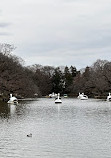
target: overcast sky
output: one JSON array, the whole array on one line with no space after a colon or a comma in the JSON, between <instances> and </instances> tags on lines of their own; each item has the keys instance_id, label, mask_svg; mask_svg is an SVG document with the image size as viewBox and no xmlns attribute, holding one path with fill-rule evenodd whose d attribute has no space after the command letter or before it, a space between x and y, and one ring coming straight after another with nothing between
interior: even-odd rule
<instances>
[{"instance_id":1,"label":"overcast sky","mask_svg":"<svg viewBox=\"0 0 111 158\"><path fill-rule=\"evenodd\" d=\"M97 59L109 60L110 62L111 56L111 0L0 0L0 43L4 43L13 44L18 48L12 53L20 57L24 60L26 65L31 65L36 64L56 66L68 66L72 65L77 67L77 69L92 65Z\"/></svg>"}]
</instances>

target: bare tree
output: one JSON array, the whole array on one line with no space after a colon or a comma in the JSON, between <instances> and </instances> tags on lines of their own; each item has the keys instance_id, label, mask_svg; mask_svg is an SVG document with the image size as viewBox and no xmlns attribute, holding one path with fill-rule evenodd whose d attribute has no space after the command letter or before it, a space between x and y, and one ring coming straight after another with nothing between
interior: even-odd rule
<instances>
[{"instance_id":1,"label":"bare tree","mask_svg":"<svg viewBox=\"0 0 111 158\"><path fill-rule=\"evenodd\" d=\"M4 43L2 44L0 44L0 51L3 55L8 56L10 55L12 51L16 49L17 48L13 45Z\"/></svg>"}]
</instances>

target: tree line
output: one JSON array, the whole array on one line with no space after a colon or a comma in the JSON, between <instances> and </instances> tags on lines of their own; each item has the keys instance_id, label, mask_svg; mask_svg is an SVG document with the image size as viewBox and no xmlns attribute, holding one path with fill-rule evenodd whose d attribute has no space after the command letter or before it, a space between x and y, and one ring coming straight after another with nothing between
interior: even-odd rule
<instances>
[{"instance_id":1,"label":"tree line","mask_svg":"<svg viewBox=\"0 0 111 158\"><path fill-rule=\"evenodd\" d=\"M89 96L91 97L100 96L106 96L110 91L111 93L111 62L110 62L106 60L102 60L98 59L93 65L85 67L87 68L81 70L77 70L75 66L71 65L70 67L66 66L58 67L48 66L44 66L36 64L35 65L27 66L27 67L23 65L23 61L21 58L11 54L11 53L15 48L14 46L6 44L7 45L3 44L4 45L0 45L0 95L6 96L10 94L11 93L18 97L25 97L46 96L53 92L62 94L67 94L70 96L77 96L79 92L83 92Z\"/></svg>"}]
</instances>

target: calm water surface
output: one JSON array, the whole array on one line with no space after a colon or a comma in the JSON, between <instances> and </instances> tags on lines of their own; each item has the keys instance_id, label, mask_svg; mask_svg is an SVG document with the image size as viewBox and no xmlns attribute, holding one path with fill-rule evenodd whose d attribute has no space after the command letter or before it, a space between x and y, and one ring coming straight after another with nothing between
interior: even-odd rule
<instances>
[{"instance_id":1,"label":"calm water surface","mask_svg":"<svg viewBox=\"0 0 111 158\"><path fill-rule=\"evenodd\" d=\"M41 98L33 101L20 101L18 105L10 105L4 104L0 105L0 158L111 158L111 103L103 100L90 99L88 100L83 100L64 98L62 99L63 103L58 105L54 103L54 99L45 98ZM28 133L32 133L32 137L27 137Z\"/></svg>"}]
</instances>

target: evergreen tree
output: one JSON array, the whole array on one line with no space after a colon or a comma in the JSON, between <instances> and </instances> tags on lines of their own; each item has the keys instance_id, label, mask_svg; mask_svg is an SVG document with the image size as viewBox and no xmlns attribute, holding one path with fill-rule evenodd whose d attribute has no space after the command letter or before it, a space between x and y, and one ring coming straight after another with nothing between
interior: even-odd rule
<instances>
[{"instance_id":1,"label":"evergreen tree","mask_svg":"<svg viewBox=\"0 0 111 158\"><path fill-rule=\"evenodd\" d=\"M76 77L77 71L76 67L72 66L71 65L70 69L72 76L72 77Z\"/></svg>"},{"instance_id":2,"label":"evergreen tree","mask_svg":"<svg viewBox=\"0 0 111 158\"><path fill-rule=\"evenodd\" d=\"M73 82L73 78L71 73L70 72L68 67L66 66L64 70L64 79L65 87L65 91L63 92L68 93L70 93L71 89L70 90L71 86L72 82Z\"/></svg>"},{"instance_id":3,"label":"evergreen tree","mask_svg":"<svg viewBox=\"0 0 111 158\"><path fill-rule=\"evenodd\" d=\"M52 91L56 93L62 93L63 89L63 76L62 72L61 72L59 67L57 67L54 72L52 78L52 83L53 87L52 85Z\"/></svg>"}]
</instances>

